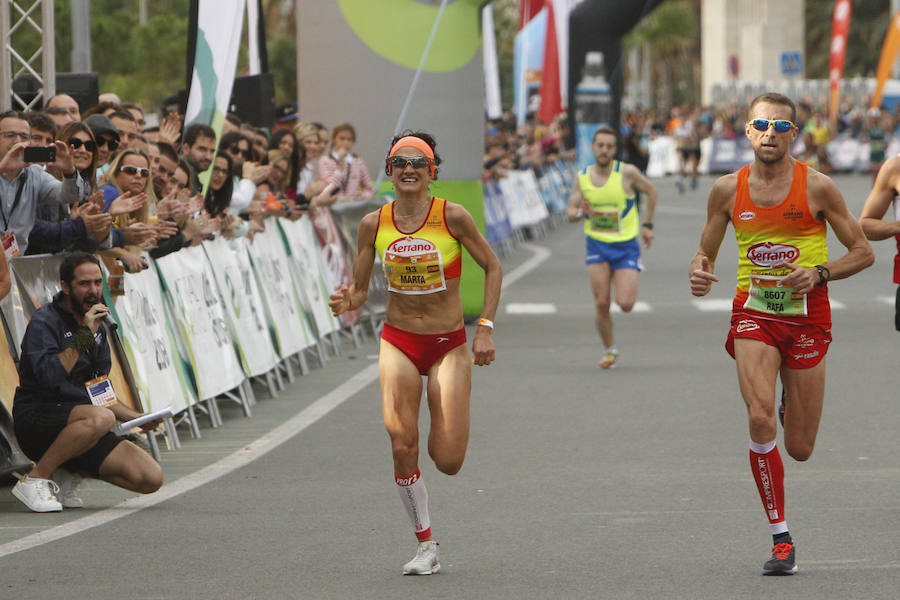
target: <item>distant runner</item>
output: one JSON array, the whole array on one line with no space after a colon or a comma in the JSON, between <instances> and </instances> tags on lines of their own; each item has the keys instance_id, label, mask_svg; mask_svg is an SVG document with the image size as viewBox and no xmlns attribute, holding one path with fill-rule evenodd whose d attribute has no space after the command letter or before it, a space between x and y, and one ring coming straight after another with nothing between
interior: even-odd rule
<instances>
[{"instance_id":1,"label":"distant runner","mask_svg":"<svg viewBox=\"0 0 900 600\"><path fill-rule=\"evenodd\" d=\"M605 126L599 128L593 137L592 148L595 155L595 164L585 168L578 173L573 183L567 214L570 223L585 219L586 249L586 262L596 310L595 322L605 349L598 366L607 370L615 366L619 353L615 343L612 320L610 315L611 289L614 285L616 302L624 312L631 312L637 298L638 274L642 267L640 261L640 247L636 238L640 235L648 249L654 240L653 218L658 196L656 188L635 166L614 159L617 151L617 138L614 129ZM635 195L636 190L645 193L647 198L644 220L640 221Z\"/></svg>"}]
</instances>

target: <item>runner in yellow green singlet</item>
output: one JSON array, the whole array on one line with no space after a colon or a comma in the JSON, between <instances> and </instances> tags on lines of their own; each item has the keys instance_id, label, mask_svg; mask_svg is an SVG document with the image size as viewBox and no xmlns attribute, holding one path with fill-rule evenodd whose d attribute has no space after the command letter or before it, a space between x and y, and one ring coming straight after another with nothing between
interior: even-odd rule
<instances>
[{"instance_id":1,"label":"runner in yellow green singlet","mask_svg":"<svg viewBox=\"0 0 900 600\"><path fill-rule=\"evenodd\" d=\"M600 127L595 134L592 145L596 163L579 172L573 183L567 213L570 223L584 219L586 240L586 262L596 310L595 323L605 348L599 367L607 369L614 366L619 354L615 344L612 321L610 316L611 292L614 286L616 302L624 312L630 312L636 302L638 273L642 268L640 264L640 249L637 239L639 235L648 249L654 238L652 221L658 196L655 186L636 166L613 159L617 152L617 138L614 130L608 127ZM646 210L642 221L638 213L635 191L647 194Z\"/></svg>"}]
</instances>

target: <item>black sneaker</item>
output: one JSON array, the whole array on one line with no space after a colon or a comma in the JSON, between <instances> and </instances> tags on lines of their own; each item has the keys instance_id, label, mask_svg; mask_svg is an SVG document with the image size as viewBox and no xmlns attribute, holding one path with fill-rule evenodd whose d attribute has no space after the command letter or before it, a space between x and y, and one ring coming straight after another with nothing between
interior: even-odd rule
<instances>
[{"instance_id":1,"label":"black sneaker","mask_svg":"<svg viewBox=\"0 0 900 600\"><path fill-rule=\"evenodd\" d=\"M782 390L781 403L778 412L778 416L781 423L782 427L784 427L785 403L786 397L786 392L784 389Z\"/></svg>"},{"instance_id":2,"label":"black sneaker","mask_svg":"<svg viewBox=\"0 0 900 600\"><path fill-rule=\"evenodd\" d=\"M774 545L771 558L764 564L763 571L763 575L793 575L797 570L797 566L795 562L795 550L792 542L782 542Z\"/></svg>"}]
</instances>

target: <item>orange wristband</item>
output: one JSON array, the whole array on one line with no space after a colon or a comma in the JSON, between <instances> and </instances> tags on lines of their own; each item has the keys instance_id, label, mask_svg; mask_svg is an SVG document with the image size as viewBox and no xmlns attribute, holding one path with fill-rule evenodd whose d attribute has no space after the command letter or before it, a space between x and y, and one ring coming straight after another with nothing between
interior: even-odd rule
<instances>
[{"instance_id":1,"label":"orange wristband","mask_svg":"<svg viewBox=\"0 0 900 600\"><path fill-rule=\"evenodd\" d=\"M484 326L489 328L492 330L494 329L494 325L492 321L483 317L479 319L478 324L480 326Z\"/></svg>"}]
</instances>

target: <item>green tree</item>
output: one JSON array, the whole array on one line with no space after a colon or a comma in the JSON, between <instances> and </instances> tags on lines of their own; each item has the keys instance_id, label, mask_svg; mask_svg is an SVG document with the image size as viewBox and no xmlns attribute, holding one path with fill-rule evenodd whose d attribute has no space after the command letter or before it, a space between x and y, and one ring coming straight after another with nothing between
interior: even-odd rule
<instances>
[{"instance_id":1,"label":"green tree","mask_svg":"<svg viewBox=\"0 0 900 600\"><path fill-rule=\"evenodd\" d=\"M518 0L495 0L492 4L494 13L495 35L498 57L498 69L500 73L501 87L501 102L504 107L511 107L514 102L514 83L513 79L514 47L515 38L518 31L519 10L518 5Z\"/></svg>"},{"instance_id":2,"label":"green tree","mask_svg":"<svg viewBox=\"0 0 900 600\"><path fill-rule=\"evenodd\" d=\"M671 0L662 4L640 22L625 38L624 47L628 49L650 46L652 96L660 106L699 102L701 72L700 67L700 4L699 0Z\"/></svg>"}]
</instances>

